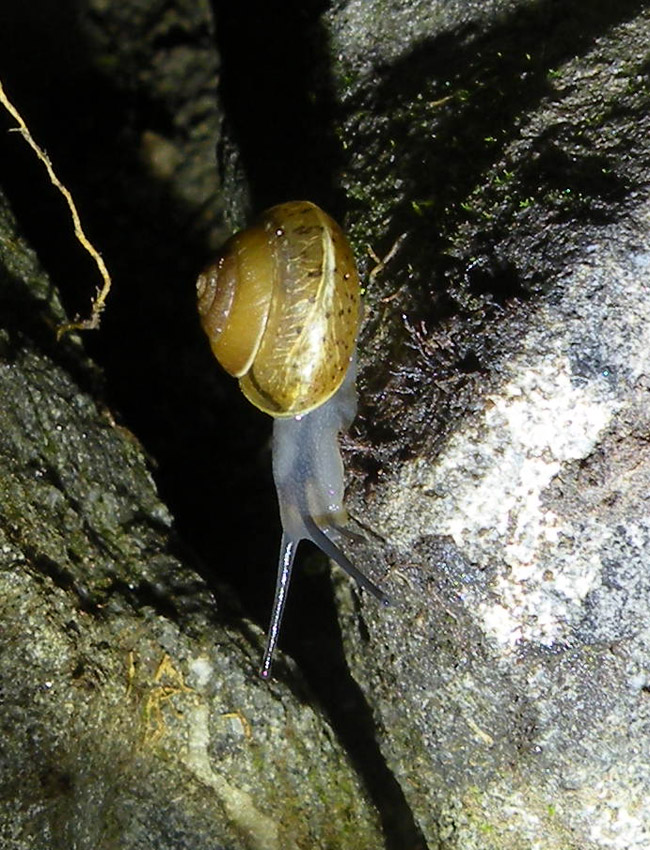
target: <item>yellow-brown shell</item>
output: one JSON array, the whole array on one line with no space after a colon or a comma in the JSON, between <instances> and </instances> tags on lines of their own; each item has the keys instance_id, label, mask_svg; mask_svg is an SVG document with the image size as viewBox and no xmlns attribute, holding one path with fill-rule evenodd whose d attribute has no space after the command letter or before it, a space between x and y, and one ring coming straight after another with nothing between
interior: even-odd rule
<instances>
[{"instance_id":1,"label":"yellow-brown shell","mask_svg":"<svg viewBox=\"0 0 650 850\"><path fill-rule=\"evenodd\" d=\"M304 200L277 205L264 212L252 226L234 235L225 245L216 261L199 276L197 286L199 315L214 354L225 370L239 379L242 392L257 407L275 417L291 417L309 412L322 404L334 394L343 381L355 348L360 312L360 286L355 262L349 243L338 225L316 205Z\"/></svg>"}]
</instances>

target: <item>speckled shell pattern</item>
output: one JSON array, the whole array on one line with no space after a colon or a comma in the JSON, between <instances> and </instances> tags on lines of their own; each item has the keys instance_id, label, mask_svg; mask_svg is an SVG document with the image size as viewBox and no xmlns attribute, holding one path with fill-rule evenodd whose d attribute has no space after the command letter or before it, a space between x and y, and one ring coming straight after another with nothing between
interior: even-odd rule
<instances>
[{"instance_id":1,"label":"speckled shell pattern","mask_svg":"<svg viewBox=\"0 0 650 850\"><path fill-rule=\"evenodd\" d=\"M296 201L278 205L264 212L250 228L235 235L225 246L217 260L200 276L197 285L201 320L215 355L225 369L239 378L242 391L255 406L275 417L293 417L307 413L327 401L343 382L355 348L360 314L360 286L354 258L349 243L338 225L312 202Z\"/></svg>"}]
</instances>

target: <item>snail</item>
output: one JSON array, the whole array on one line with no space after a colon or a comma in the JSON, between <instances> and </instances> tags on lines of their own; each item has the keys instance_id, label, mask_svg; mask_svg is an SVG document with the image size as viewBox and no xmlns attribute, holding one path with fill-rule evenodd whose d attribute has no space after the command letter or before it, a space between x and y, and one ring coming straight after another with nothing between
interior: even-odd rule
<instances>
[{"instance_id":1,"label":"snail","mask_svg":"<svg viewBox=\"0 0 650 850\"><path fill-rule=\"evenodd\" d=\"M356 413L356 344L361 308L359 279L352 251L340 227L312 202L298 201L279 204L264 212L252 226L230 238L218 256L197 279L199 317L216 359L227 372L239 379L240 389L251 403L274 418L272 449L273 474L279 503L282 532L278 570L271 620L260 672L261 678L268 679L278 639L298 542L307 538L385 605L388 596L349 561L338 545L345 531L343 466L337 435L349 427Z\"/></svg>"}]
</instances>

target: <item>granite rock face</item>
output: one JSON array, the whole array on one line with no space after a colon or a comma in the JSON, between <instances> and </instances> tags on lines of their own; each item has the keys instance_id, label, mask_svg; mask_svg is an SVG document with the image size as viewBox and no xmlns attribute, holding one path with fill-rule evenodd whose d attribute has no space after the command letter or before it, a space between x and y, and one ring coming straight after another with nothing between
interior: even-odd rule
<instances>
[{"instance_id":1,"label":"granite rock face","mask_svg":"<svg viewBox=\"0 0 650 850\"><path fill-rule=\"evenodd\" d=\"M350 3L332 18L343 53L341 76L344 98L377 111L348 119L363 139L351 143L349 185L365 204L376 188L386 247L402 231L397 252L377 281L385 296L369 317L377 363L392 358L392 373L381 382L368 368L367 429L381 435L371 490L358 488L353 508L378 537L369 561L397 602L387 613L364 601L362 619L349 601L343 620L351 665L376 713L383 748L431 848L643 848L650 842L648 744L650 705L648 698L650 518L650 207L648 203L650 18L634 3L612 15L572 3L563 23L548 4L502 4L496 17L435 3L419 19L414 6L408 39L400 26L374 40L370 5ZM368 159L365 152L383 147L386 155ZM368 476L368 457L356 461Z\"/></svg>"},{"instance_id":2,"label":"granite rock face","mask_svg":"<svg viewBox=\"0 0 650 850\"><path fill-rule=\"evenodd\" d=\"M56 340L56 327L67 319L58 295L2 195L0 215L0 845L7 850L90 848L257 848L381 846L376 810L331 726L295 680L292 689L257 679L262 634L198 574L202 566L188 542L181 540L151 478L152 457L106 403L106 380L75 337ZM117 303L124 296L135 325L115 327L127 358L149 333L173 347L173 336L159 318L162 305L171 304L179 327L184 308L194 321L193 278L202 261L201 251L180 250L180 266L168 263L170 285L163 285L160 271L174 247L160 235L170 219L186 239L208 252L219 234L214 147L218 124L213 92L216 64L208 5L119 4L111 10L97 2L88 13L103 80L83 65L73 9L63 3L55 16L43 6L3 10L3 82L79 203L85 225L111 220L126 242L97 239L112 270ZM94 270L74 265L82 249L72 242L71 262L60 266L56 251L71 235L71 223L57 196L41 231L38 214L51 189L41 168L3 115L0 183L11 186L13 205L49 267L84 311L94 286ZM171 381L171 371L139 381L145 358L135 358L122 374L147 406L152 386ZM116 125L102 156L84 133L111 125L111 111L126 100L133 124ZM43 59L36 82L16 60L25 36ZM148 412L173 429L169 443L190 432L150 407ZM141 296L147 273L155 279L157 300ZM171 101L178 121L166 126L160 104ZM111 320L106 312L99 339L111 338ZM212 562L218 564L223 552L213 534ZM182 363L191 345L167 353ZM158 123L151 121L152 101L159 103ZM139 230L130 214L152 227ZM176 301L180 280L188 295ZM139 245L129 254L126 245L132 237ZM134 107L134 90L139 87L139 114ZM46 58L57 60L46 75ZM116 86L109 98L106 77ZM192 326L199 349L200 330Z\"/></svg>"},{"instance_id":3,"label":"granite rock face","mask_svg":"<svg viewBox=\"0 0 650 850\"><path fill-rule=\"evenodd\" d=\"M33 848L261 848L375 846L380 842L374 811L330 728L318 713L287 690L261 683L256 674L260 648L256 633L227 626L208 587L180 557L168 510L160 502L139 443L82 389L92 372L75 341L55 342L53 329L64 318L57 298L32 253L17 233L5 202L0 209L1 278L0 435L0 721L2 728L0 780L0 844L9 850Z\"/></svg>"},{"instance_id":4,"label":"granite rock face","mask_svg":"<svg viewBox=\"0 0 650 850\"><path fill-rule=\"evenodd\" d=\"M604 231L590 253L563 276L561 296L538 308L514 355L501 364L498 379L482 397L482 408L460 425L435 455L418 457L403 465L395 479L376 492L377 532L394 546L388 578L398 603L390 613L372 614L361 633L346 622L355 671L372 697L383 727L384 747L429 836L447 835L445 847L522 847L533 841L544 847L645 847L648 839L647 807L650 791L646 740L649 728L647 611L650 603L648 404L650 292L650 255L641 240L650 223L650 209ZM408 749L420 750L421 759L414 763L402 755Z\"/></svg>"}]
</instances>

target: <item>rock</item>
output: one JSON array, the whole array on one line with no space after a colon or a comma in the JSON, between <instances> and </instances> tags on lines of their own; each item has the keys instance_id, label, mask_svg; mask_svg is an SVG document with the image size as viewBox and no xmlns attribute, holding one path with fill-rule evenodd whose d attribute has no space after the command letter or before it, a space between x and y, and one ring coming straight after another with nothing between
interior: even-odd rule
<instances>
[{"instance_id":1,"label":"rock","mask_svg":"<svg viewBox=\"0 0 650 850\"><path fill-rule=\"evenodd\" d=\"M364 599L360 613L345 582L340 588L350 664L377 718L381 747L431 848L640 848L648 846L650 789L647 736L650 720L647 676L650 539L649 485L650 283L649 129L646 67L650 51L648 11L596 15L575 8L567 22L544 5L518 4L496 19L451 7L435 20L410 3L409 36L396 24L378 31L370 4L349 3L332 17L344 99L348 97L349 191L364 205L358 224L384 243L405 234L369 298L366 395L351 454L359 473L352 510L376 536L365 564L396 599L388 613Z\"/></svg>"},{"instance_id":2,"label":"rock","mask_svg":"<svg viewBox=\"0 0 650 850\"><path fill-rule=\"evenodd\" d=\"M77 339L56 341L55 328L65 317L54 289L18 232L5 200L0 198L0 718L2 733L0 776L0 844L8 850L47 848L258 848L378 846L381 841L374 808L327 721L296 691L262 682L255 676L261 650L260 634L248 624L227 625L230 617L195 571L196 559L179 545L169 513L156 492L141 445L89 393L97 378Z\"/></svg>"}]
</instances>

